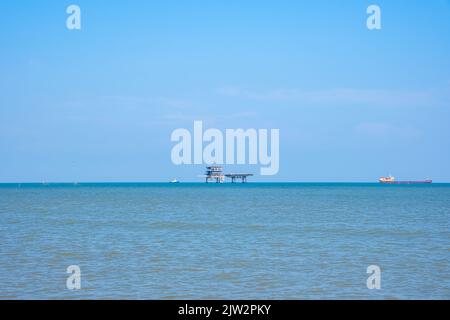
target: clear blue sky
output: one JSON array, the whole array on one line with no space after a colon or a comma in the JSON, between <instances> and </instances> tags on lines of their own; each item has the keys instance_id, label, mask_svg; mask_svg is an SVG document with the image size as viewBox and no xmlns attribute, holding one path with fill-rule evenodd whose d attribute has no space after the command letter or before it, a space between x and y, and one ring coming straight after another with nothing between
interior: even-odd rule
<instances>
[{"instance_id":1,"label":"clear blue sky","mask_svg":"<svg viewBox=\"0 0 450 320\"><path fill-rule=\"evenodd\" d=\"M206 127L220 128L280 128L280 173L272 177L254 177L260 181L373 181L390 173L402 179L432 178L437 181L450 181L450 0L368 1L239 1L230 0L158 1L8 1L0 3L0 182L56 181L167 181L176 177L183 181L196 181L203 170L202 166L174 166L170 159L170 133L178 127L191 128L194 120L203 120ZM79 32L66 30L66 7L71 4L80 5L82 13L82 28ZM369 31L366 27L366 7L376 3L382 8L382 31ZM259 173L259 166L232 168Z\"/></svg>"}]
</instances>

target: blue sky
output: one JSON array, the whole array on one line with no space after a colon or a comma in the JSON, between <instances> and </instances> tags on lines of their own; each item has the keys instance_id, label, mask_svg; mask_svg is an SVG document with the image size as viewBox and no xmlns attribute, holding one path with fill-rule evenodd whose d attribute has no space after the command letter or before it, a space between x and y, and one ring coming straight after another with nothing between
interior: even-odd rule
<instances>
[{"instance_id":1,"label":"blue sky","mask_svg":"<svg viewBox=\"0 0 450 320\"><path fill-rule=\"evenodd\" d=\"M194 120L203 120L205 126L217 128L280 128L280 170L277 176L255 177L253 181L372 181L390 173L401 179L431 178L437 181L450 181L450 0L423 1L221 1L3 1L0 9L0 182L53 181L167 181L176 177L183 181L199 181L198 175L203 173L203 166L174 166L170 158L171 147L170 134L176 128L192 128ZM382 30L371 31L366 28L366 8L371 4L380 5L382 12ZM66 8L71 4L80 5L82 15L82 30L69 31L66 27ZM259 166L237 166L228 169L259 173Z\"/></svg>"}]
</instances>

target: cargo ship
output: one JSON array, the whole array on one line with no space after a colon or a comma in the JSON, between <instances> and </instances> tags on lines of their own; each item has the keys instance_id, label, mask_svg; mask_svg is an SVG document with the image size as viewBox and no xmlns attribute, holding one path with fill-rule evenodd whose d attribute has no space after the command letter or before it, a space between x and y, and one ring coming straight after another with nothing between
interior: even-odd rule
<instances>
[{"instance_id":1,"label":"cargo ship","mask_svg":"<svg viewBox=\"0 0 450 320\"><path fill-rule=\"evenodd\" d=\"M395 177L394 177L390 175L387 177L381 177L379 180L380 183L385 184L431 184L432 182L432 180L426 180L408 181L396 181Z\"/></svg>"}]
</instances>

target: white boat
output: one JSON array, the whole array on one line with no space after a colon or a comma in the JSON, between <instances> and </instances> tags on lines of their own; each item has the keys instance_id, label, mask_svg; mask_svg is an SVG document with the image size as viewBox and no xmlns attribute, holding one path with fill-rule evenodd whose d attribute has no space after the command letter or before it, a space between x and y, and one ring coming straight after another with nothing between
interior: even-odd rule
<instances>
[{"instance_id":1,"label":"white boat","mask_svg":"<svg viewBox=\"0 0 450 320\"><path fill-rule=\"evenodd\" d=\"M394 177L391 175L387 176L389 177L381 177L379 180L380 183L394 183L395 181L395 177Z\"/></svg>"},{"instance_id":2,"label":"white boat","mask_svg":"<svg viewBox=\"0 0 450 320\"><path fill-rule=\"evenodd\" d=\"M174 179L169 182L171 183L178 183L180 182L176 179Z\"/></svg>"}]
</instances>

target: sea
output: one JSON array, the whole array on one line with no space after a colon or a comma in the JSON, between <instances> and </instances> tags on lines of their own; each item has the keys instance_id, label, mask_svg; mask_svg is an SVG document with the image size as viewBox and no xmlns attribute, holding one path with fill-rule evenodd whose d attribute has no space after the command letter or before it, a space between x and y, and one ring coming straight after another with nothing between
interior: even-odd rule
<instances>
[{"instance_id":1,"label":"sea","mask_svg":"<svg viewBox=\"0 0 450 320\"><path fill-rule=\"evenodd\" d=\"M450 299L450 184L412 185L385 185L365 183L254 183L241 184L161 183L101 183L51 184L0 184L0 299L329 299ZM73 277L77 277L79 286L74 288Z\"/></svg>"}]
</instances>

